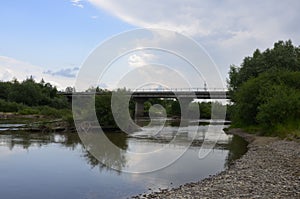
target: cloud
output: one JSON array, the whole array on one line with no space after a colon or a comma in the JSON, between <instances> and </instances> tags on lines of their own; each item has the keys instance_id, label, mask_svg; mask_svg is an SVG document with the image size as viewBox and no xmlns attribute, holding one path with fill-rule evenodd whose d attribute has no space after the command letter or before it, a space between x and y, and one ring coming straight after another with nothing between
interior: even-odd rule
<instances>
[{"instance_id":1,"label":"cloud","mask_svg":"<svg viewBox=\"0 0 300 199\"><path fill-rule=\"evenodd\" d=\"M48 70L43 72L44 74L48 74L54 76L58 76L67 77L71 78L76 77L77 73L79 70L79 68L77 67L73 68L61 69L57 71Z\"/></svg>"},{"instance_id":2,"label":"cloud","mask_svg":"<svg viewBox=\"0 0 300 199\"><path fill-rule=\"evenodd\" d=\"M151 63L151 60L152 62L155 58L155 55L149 53L139 52L140 53L135 53L129 56L128 58L128 62L129 66L136 67L141 67Z\"/></svg>"},{"instance_id":3,"label":"cloud","mask_svg":"<svg viewBox=\"0 0 300 199\"><path fill-rule=\"evenodd\" d=\"M80 8L84 8L84 5L82 4L82 0L71 0L69 1L73 4L72 5Z\"/></svg>"},{"instance_id":4,"label":"cloud","mask_svg":"<svg viewBox=\"0 0 300 199\"><path fill-rule=\"evenodd\" d=\"M93 16L91 16L91 19L98 19L100 17L96 15Z\"/></svg>"},{"instance_id":5,"label":"cloud","mask_svg":"<svg viewBox=\"0 0 300 199\"><path fill-rule=\"evenodd\" d=\"M167 0L161 1L155 0L149 1L131 0L109 0L88 0L91 4L106 10L112 14L129 23L137 26L144 27L169 28L192 36L209 36L233 32L241 32L258 31L262 33L267 29L276 29L276 27L285 26L286 23L280 23L293 20L292 26L297 25L297 18L299 19L298 13L300 2L296 0L282 1L276 1L272 0L260 1L256 0L252 1L241 1L229 0L220 2L220 1L177 0Z\"/></svg>"},{"instance_id":6,"label":"cloud","mask_svg":"<svg viewBox=\"0 0 300 199\"><path fill-rule=\"evenodd\" d=\"M11 69L4 68L0 68L0 80L4 81L8 81L12 80L14 76L13 75L13 71L9 70Z\"/></svg>"},{"instance_id":7,"label":"cloud","mask_svg":"<svg viewBox=\"0 0 300 199\"><path fill-rule=\"evenodd\" d=\"M75 73L78 69L79 68L70 69L70 71L66 70L64 70L56 71L60 74L65 74L65 76L59 75L45 74L43 68L38 66L33 65L13 58L2 56L0 56L0 81L9 81L13 79L13 78L17 78L20 81L24 80L32 75L36 81L40 81L43 78L45 81L50 83L55 86L60 90L64 90L66 87L74 85L75 79L75 78L71 76L72 75L66 76L66 74L71 71Z\"/></svg>"},{"instance_id":8,"label":"cloud","mask_svg":"<svg viewBox=\"0 0 300 199\"><path fill-rule=\"evenodd\" d=\"M230 64L239 64L245 56L249 56L256 48L265 49L271 47L273 43L279 40L284 40L291 39L295 43L300 43L300 29L298 24L300 20L300 1L296 0L289 0L285 1L275 0L267 0L263 1L257 0L250 1L228 0L221 1L213 0L208 1L190 0L166 0L162 1L156 0L147 1L133 0L87 0L93 5L108 12L124 21L137 27L158 28L171 29L192 37L194 39L203 45L220 68L222 74L225 75Z\"/></svg>"}]
</instances>

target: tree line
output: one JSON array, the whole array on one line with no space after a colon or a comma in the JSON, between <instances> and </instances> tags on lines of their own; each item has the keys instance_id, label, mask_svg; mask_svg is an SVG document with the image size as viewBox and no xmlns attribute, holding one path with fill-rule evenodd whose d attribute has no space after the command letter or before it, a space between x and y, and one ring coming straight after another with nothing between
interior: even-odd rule
<instances>
[{"instance_id":1,"label":"tree line","mask_svg":"<svg viewBox=\"0 0 300 199\"><path fill-rule=\"evenodd\" d=\"M24 81L20 82L16 79L9 82L0 82L0 99L11 102L14 102L29 106L40 106L47 105L54 108L60 109L68 107L69 105L65 97L58 95L58 91L56 87L51 85L50 83L45 83L43 79L38 83L34 80L32 76L31 77L24 80Z\"/></svg>"},{"instance_id":2,"label":"tree line","mask_svg":"<svg viewBox=\"0 0 300 199\"><path fill-rule=\"evenodd\" d=\"M46 83L43 79L39 82L36 82L32 76L23 81L19 81L16 79L6 82L0 82L0 112L12 112L24 115L33 114L37 114L55 118L63 118L67 120L71 123L73 123L72 111L71 110L71 104L65 96L61 95L57 88L49 83ZM117 126L115 119L112 113L111 102L113 92L108 90L97 87L98 88L90 88L85 91L101 93L101 95L95 95L95 109L98 120L101 126L116 128ZM181 108L178 100L166 99L148 99L144 104L144 115L145 117L149 116L150 107L155 104L160 104L165 108L167 116L170 117L180 118L181 114ZM219 103L213 102L194 102L189 105L189 111L200 111L200 119L211 119L211 108L213 104L218 109L216 110L224 111L225 106ZM135 112L135 102L131 99L128 106L130 118L134 118ZM160 110L151 109L154 111L153 115L160 116ZM120 89L114 92L120 93L129 92L126 89ZM67 87L66 92L73 92L76 90L72 87Z\"/></svg>"},{"instance_id":3,"label":"tree line","mask_svg":"<svg viewBox=\"0 0 300 199\"><path fill-rule=\"evenodd\" d=\"M263 134L274 134L284 136L289 133L299 137L300 127L300 47L294 46L291 40L286 41L279 41L275 43L273 47L262 52L258 49L254 51L253 55L245 58L239 67L232 65L229 72L228 86L233 104L230 111L231 118L234 126L259 131Z\"/></svg>"},{"instance_id":4,"label":"tree line","mask_svg":"<svg viewBox=\"0 0 300 199\"><path fill-rule=\"evenodd\" d=\"M68 102L66 97L59 95L57 88L49 83L44 82L43 78L39 83L35 81L32 76L20 82L16 79L6 82L0 82L0 112L11 112L16 113L22 115L43 115L50 118L62 118L72 124L72 117L71 106Z\"/></svg>"}]
</instances>

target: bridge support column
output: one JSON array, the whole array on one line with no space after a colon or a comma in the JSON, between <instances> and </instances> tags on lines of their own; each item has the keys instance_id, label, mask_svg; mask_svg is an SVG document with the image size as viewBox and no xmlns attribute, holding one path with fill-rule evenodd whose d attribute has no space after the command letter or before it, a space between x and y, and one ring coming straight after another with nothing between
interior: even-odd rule
<instances>
[{"instance_id":1,"label":"bridge support column","mask_svg":"<svg viewBox=\"0 0 300 199\"><path fill-rule=\"evenodd\" d=\"M139 98L135 99L135 116L136 120L138 118L140 118L144 116L144 104L147 99L145 98Z\"/></svg>"},{"instance_id":2,"label":"bridge support column","mask_svg":"<svg viewBox=\"0 0 300 199\"><path fill-rule=\"evenodd\" d=\"M186 120L192 118L194 118L189 115L189 104L195 99L191 98L182 98L178 99L180 103L181 109L181 118L182 120Z\"/></svg>"}]
</instances>

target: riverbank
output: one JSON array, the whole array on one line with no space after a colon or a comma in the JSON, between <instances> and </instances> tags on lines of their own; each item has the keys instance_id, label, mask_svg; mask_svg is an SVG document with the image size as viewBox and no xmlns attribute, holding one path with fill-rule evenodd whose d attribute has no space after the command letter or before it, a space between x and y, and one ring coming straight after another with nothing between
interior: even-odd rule
<instances>
[{"instance_id":1,"label":"riverbank","mask_svg":"<svg viewBox=\"0 0 300 199\"><path fill-rule=\"evenodd\" d=\"M0 131L13 131L36 132L74 132L75 128L73 124L72 118L58 118L60 117L55 118L50 116L37 114L32 114L24 115L16 113L6 113L0 112Z\"/></svg>"},{"instance_id":2,"label":"riverbank","mask_svg":"<svg viewBox=\"0 0 300 199\"><path fill-rule=\"evenodd\" d=\"M189 183L176 188L148 194L144 194L134 198L219 198L300 198L300 143L293 141L287 141L272 137L261 137L245 133L238 129L231 129L228 133L240 136L247 140L249 143L247 152L243 157L236 161L226 170L214 176L195 183Z\"/></svg>"}]
</instances>

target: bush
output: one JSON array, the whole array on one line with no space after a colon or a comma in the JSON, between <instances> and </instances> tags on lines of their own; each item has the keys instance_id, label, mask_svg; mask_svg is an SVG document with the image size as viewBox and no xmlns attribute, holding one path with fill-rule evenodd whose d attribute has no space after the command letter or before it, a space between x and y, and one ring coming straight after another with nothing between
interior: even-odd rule
<instances>
[{"instance_id":1,"label":"bush","mask_svg":"<svg viewBox=\"0 0 300 199\"><path fill-rule=\"evenodd\" d=\"M37 109L31 108L30 107L26 107L26 108L19 110L18 113L22 115L29 115L38 114L41 112Z\"/></svg>"},{"instance_id":2,"label":"bush","mask_svg":"<svg viewBox=\"0 0 300 199\"><path fill-rule=\"evenodd\" d=\"M260 124L266 128L274 126L278 124L282 124L294 118L300 118L300 91L298 91L285 85L274 85L269 87L269 93L271 94L266 94L264 101L258 107L259 111L256 117L259 124Z\"/></svg>"},{"instance_id":3,"label":"bush","mask_svg":"<svg viewBox=\"0 0 300 199\"><path fill-rule=\"evenodd\" d=\"M71 110L67 109L57 109L47 106L42 106L37 108L40 110L40 114L43 115L55 118L62 118L66 116L71 114Z\"/></svg>"},{"instance_id":4,"label":"bush","mask_svg":"<svg viewBox=\"0 0 300 199\"><path fill-rule=\"evenodd\" d=\"M23 108L24 108L24 106L15 102L8 102L4 100L0 99L0 112L17 112Z\"/></svg>"}]
</instances>

